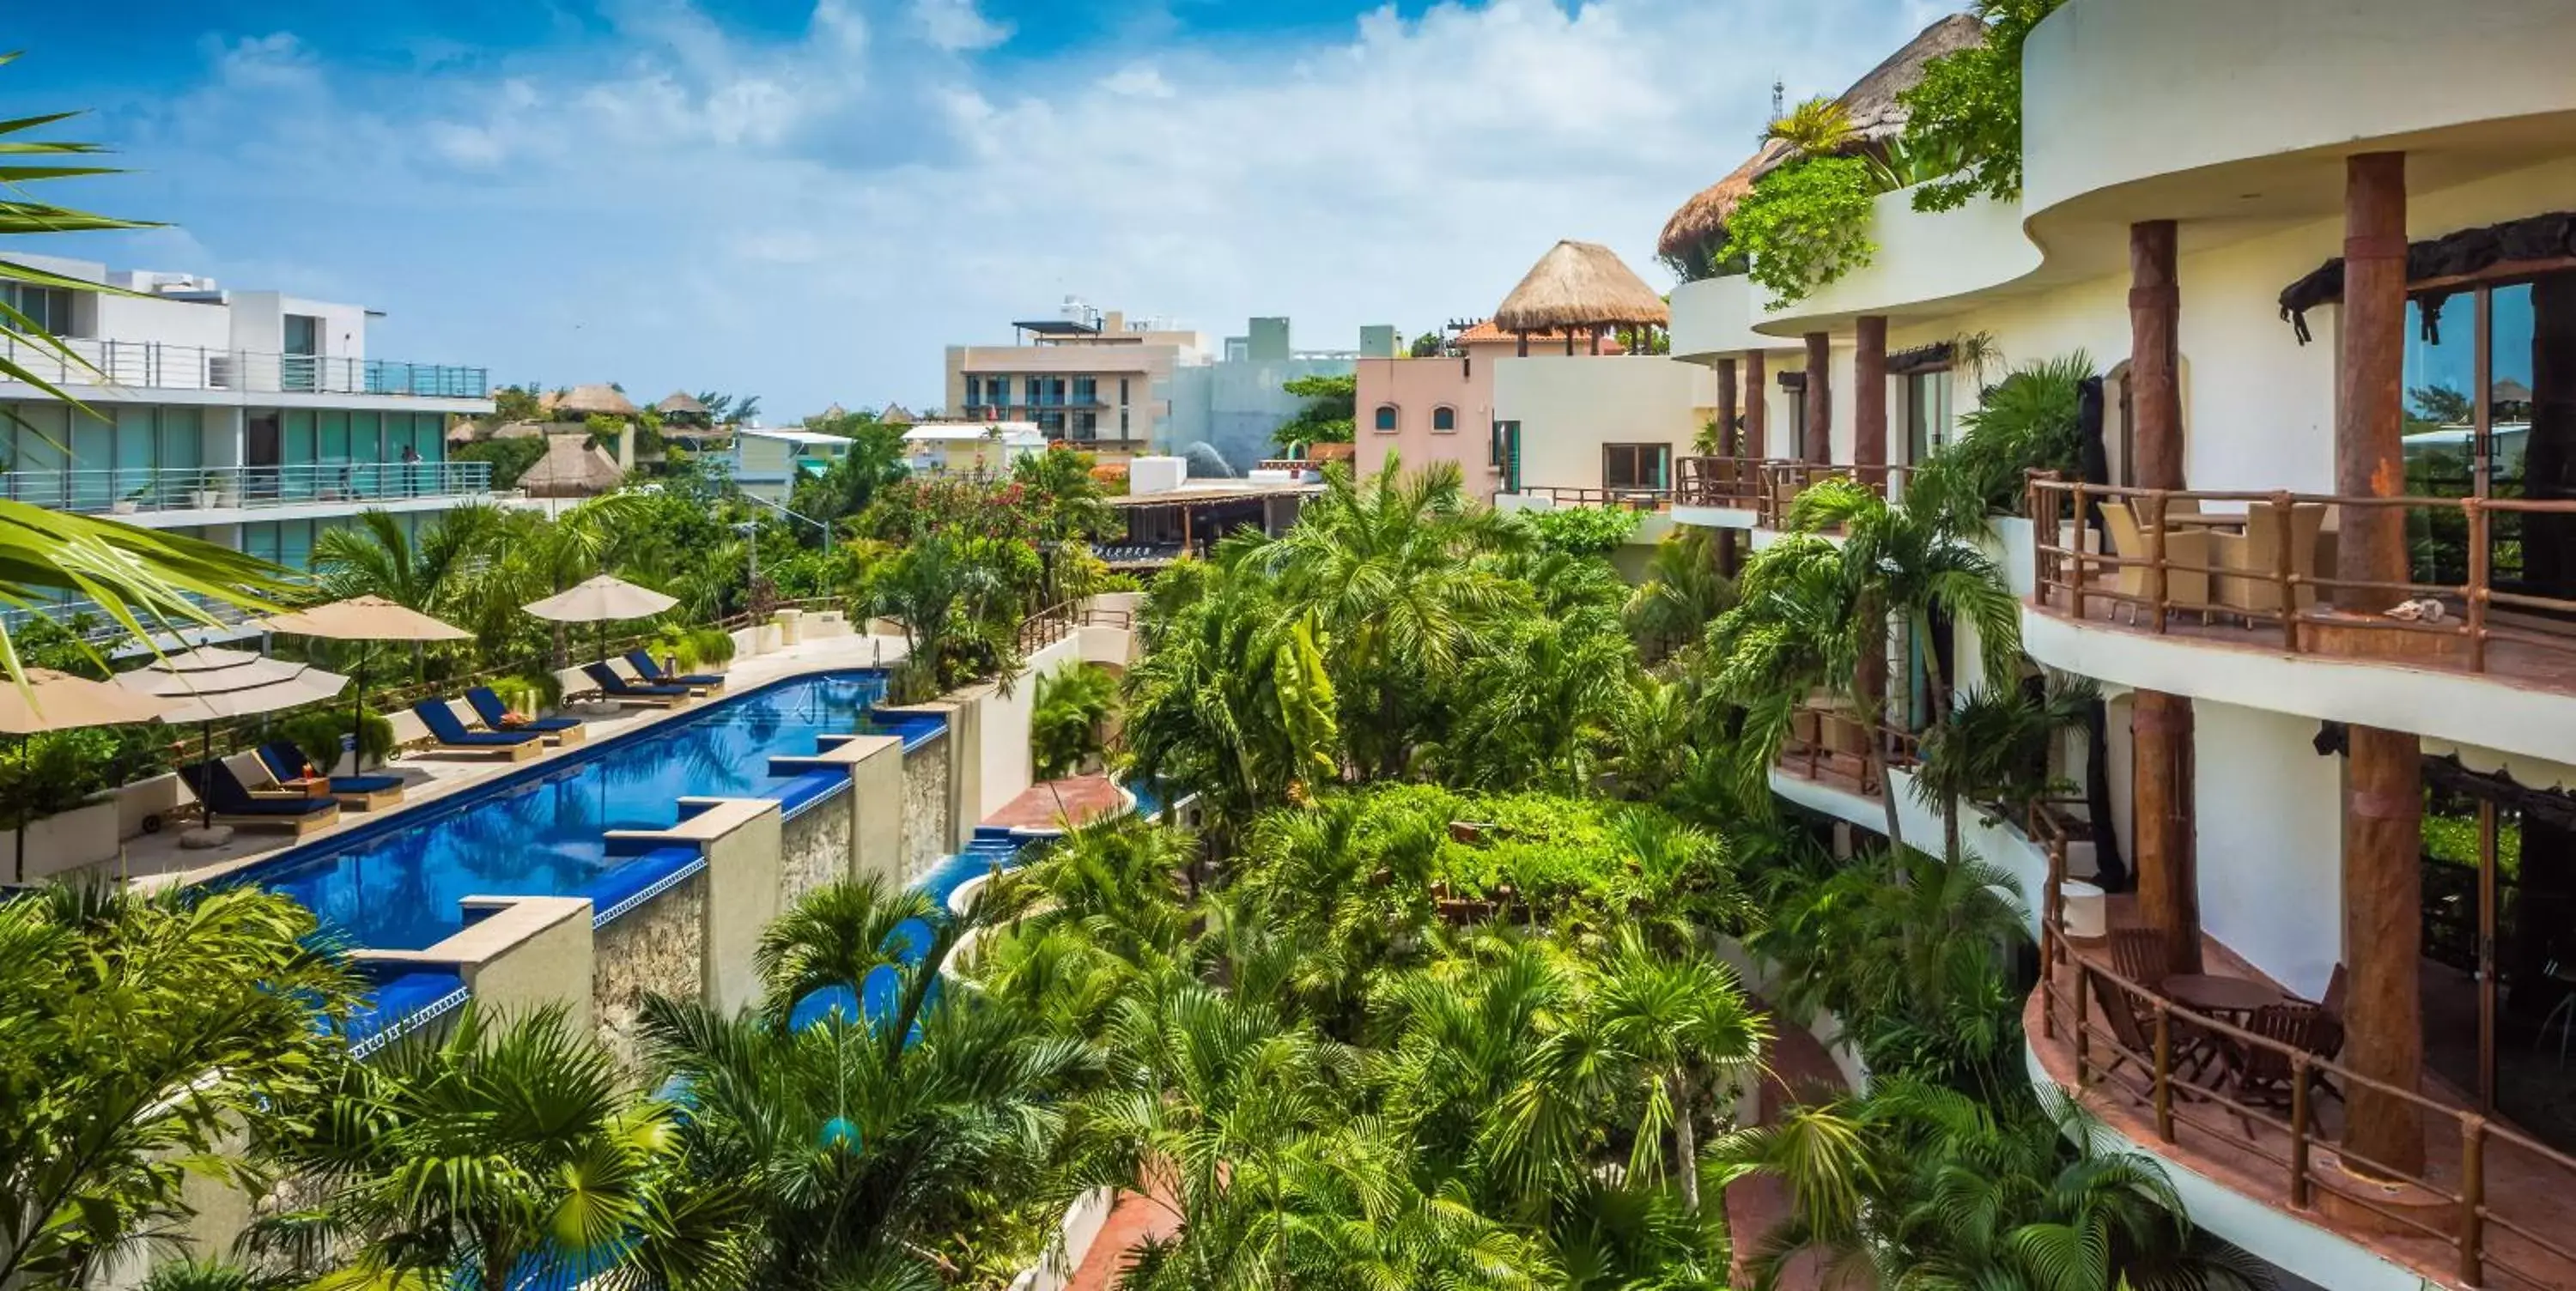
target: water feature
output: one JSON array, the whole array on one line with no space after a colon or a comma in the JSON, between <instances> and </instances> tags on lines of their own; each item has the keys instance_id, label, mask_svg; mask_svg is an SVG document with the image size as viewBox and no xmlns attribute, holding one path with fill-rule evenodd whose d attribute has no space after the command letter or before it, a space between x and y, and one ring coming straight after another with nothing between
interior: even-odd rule
<instances>
[{"instance_id":1,"label":"water feature","mask_svg":"<svg viewBox=\"0 0 2576 1291\"><path fill-rule=\"evenodd\" d=\"M594 895L594 889L615 889L619 870L653 857L611 854L603 835L610 829L665 829L677 821L683 796L775 797L791 803L812 797L837 773L771 775L770 757L811 755L823 735L875 731L903 735L909 748L942 729L936 716L872 713L885 693L884 673L850 670L799 678L718 700L669 721L471 789L427 812L401 813L378 826L294 850L248 871L241 879L293 896L316 912L326 928L363 947L424 950L464 926L460 899L470 895Z\"/></svg>"}]
</instances>

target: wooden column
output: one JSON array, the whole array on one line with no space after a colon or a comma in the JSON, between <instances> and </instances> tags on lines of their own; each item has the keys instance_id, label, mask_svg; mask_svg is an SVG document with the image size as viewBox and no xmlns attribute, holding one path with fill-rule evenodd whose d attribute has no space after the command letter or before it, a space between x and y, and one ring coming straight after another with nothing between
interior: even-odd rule
<instances>
[{"instance_id":1,"label":"wooden column","mask_svg":"<svg viewBox=\"0 0 2576 1291\"><path fill-rule=\"evenodd\" d=\"M2203 963L2198 909L2193 772L2194 721L2190 700L2178 695L2141 689L2133 694L2133 847L2139 909L2147 925L2163 933L2172 972L2197 972ZM2142 487L2176 489L2186 487L2179 392L2177 230L2173 221L2150 221L2131 225L2131 380L2134 452L2133 482Z\"/></svg>"},{"instance_id":2,"label":"wooden column","mask_svg":"<svg viewBox=\"0 0 2576 1291\"><path fill-rule=\"evenodd\" d=\"M1721 456L1738 457L1745 455L1740 447L1737 419L1738 389L1737 362L1731 358L1719 358L1715 365L1717 377L1717 419L1719 430L1715 440L1716 453Z\"/></svg>"},{"instance_id":3,"label":"wooden column","mask_svg":"<svg viewBox=\"0 0 2576 1291\"><path fill-rule=\"evenodd\" d=\"M1767 389L1766 356L1763 350L1751 350L1744 355L1746 400L1743 442L1745 457L1762 458L1771 455L1767 434Z\"/></svg>"},{"instance_id":4,"label":"wooden column","mask_svg":"<svg viewBox=\"0 0 2576 1291\"><path fill-rule=\"evenodd\" d=\"M2133 223L2130 232L2132 284L2128 299L2132 330L2130 385L2136 462L2131 463L2132 484L2141 488L2178 489L2185 487L2178 348L2179 288L2176 268L2177 226L2172 220Z\"/></svg>"},{"instance_id":5,"label":"wooden column","mask_svg":"<svg viewBox=\"0 0 2576 1291\"><path fill-rule=\"evenodd\" d=\"M2419 1000L2422 794L2419 740L2411 734L2355 725L2349 728L2343 849L2344 954L2350 976L2344 1061L2357 1073L2405 1091L2419 1089L2422 1072L2422 1026ZM2406 256L2404 154L2377 152L2347 159L2345 266L2336 415L2336 489L2349 496L2396 496L2405 492L2401 436ZM2350 1090L2347 1142L2353 1151L2403 1173L2421 1172L2425 1156L2419 1112L2403 1099L2357 1087ZM2402 511L2348 508L2340 516L2336 574L2345 579L2403 582L2409 567ZM2400 593L2339 588L2335 605L2356 613L2385 609Z\"/></svg>"},{"instance_id":6,"label":"wooden column","mask_svg":"<svg viewBox=\"0 0 2576 1291\"><path fill-rule=\"evenodd\" d=\"M2193 711L2188 697L2142 689L2132 693L2133 775L2133 845L2139 914L2145 925L2162 934L2170 971L2189 973L2202 969L2201 927L2197 903L2196 832L2194 816Z\"/></svg>"},{"instance_id":7,"label":"wooden column","mask_svg":"<svg viewBox=\"0 0 2576 1291\"><path fill-rule=\"evenodd\" d=\"M1853 459L1862 482L1883 488L1888 455L1887 376L1887 319L1883 316L1859 316L1855 321L1856 345L1853 408L1855 439Z\"/></svg>"},{"instance_id":8,"label":"wooden column","mask_svg":"<svg viewBox=\"0 0 2576 1291\"><path fill-rule=\"evenodd\" d=\"M1820 464L1830 463L1832 414L1830 363L1830 334L1823 331L1805 334L1806 362L1805 382L1806 440L1798 449L1805 461Z\"/></svg>"},{"instance_id":9,"label":"wooden column","mask_svg":"<svg viewBox=\"0 0 2576 1291\"><path fill-rule=\"evenodd\" d=\"M2406 490L2401 440L2406 258L2404 154L2376 153L2347 158L2344 300L2339 325L2341 347L2336 408L2336 488L2347 496L2399 496ZM2397 508L2342 508L2337 546L2337 577L2350 580L2403 581L2409 568L2403 512ZM2333 600L2338 607L2359 612L2385 610L2401 598L2401 593L2339 588Z\"/></svg>"}]
</instances>

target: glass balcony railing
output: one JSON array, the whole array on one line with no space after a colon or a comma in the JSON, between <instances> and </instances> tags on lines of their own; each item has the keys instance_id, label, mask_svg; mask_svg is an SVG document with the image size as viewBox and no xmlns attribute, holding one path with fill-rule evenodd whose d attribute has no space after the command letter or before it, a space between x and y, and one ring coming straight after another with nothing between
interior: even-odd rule
<instances>
[{"instance_id":1,"label":"glass balcony railing","mask_svg":"<svg viewBox=\"0 0 2576 1291\"><path fill-rule=\"evenodd\" d=\"M487 462L327 463L287 466L107 469L101 468L19 469L0 474L0 497L66 511L95 514L124 514L264 508L339 503L366 505L409 499L477 497L491 493L491 464Z\"/></svg>"},{"instance_id":2,"label":"glass balcony railing","mask_svg":"<svg viewBox=\"0 0 2576 1291\"><path fill-rule=\"evenodd\" d=\"M14 338L0 338L0 354L43 380L61 386L113 386L148 389L229 390L257 393L304 393L481 399L489 395L488 371L480 368L322 355L295 355L112 339L60 338L72 357L50 347Z\"/></svg>"}]
</instances>

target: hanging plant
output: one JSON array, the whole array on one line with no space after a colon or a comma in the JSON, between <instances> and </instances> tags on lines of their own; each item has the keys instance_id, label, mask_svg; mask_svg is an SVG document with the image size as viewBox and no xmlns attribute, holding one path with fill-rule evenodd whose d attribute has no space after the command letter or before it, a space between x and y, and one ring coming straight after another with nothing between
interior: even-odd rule
<instances>
[{"instance_id":1,"label":"hanging plant","mask_svg":"<svg viewBox=\"0 0 2576 1291\"><path fill-rule=\"evenodd\" d=\"M1877 250L1867 231L1877 191L1870 159L1860 156L1817 156L1789 163L1761 177L1728 219L1729 255L1747 260L1751 279L1771 292L1773 308L1791 304L1872 261Z\"/></svg>"}]
</instances>

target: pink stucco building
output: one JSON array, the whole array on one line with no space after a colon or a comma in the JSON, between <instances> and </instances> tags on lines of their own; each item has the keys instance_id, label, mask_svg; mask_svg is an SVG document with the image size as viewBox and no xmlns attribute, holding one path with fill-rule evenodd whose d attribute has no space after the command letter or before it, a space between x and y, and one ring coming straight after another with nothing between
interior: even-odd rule
<instances>
[{"instance_id":1,"label":"pink stucco building","mask_svg":"<svg viewBox=\"0 0 2576 1291\"><path fill-rule=\"evenodd\" d=\"M1396 455L1408 470L1442 459L1459 464L1469 494L1488 501L1505 482L1507 464L1496 459L1494 366L1519 354L1522 339L1484 323L1457 334L1444 355L1430 358L1361 359L1357 365L1355 432L1357 470L1364 476L1379 470L1389 455ZM1531 355L1563 353L1567 340L1562 334L1533 334L1527 343ZM1592 343L1588 336L1574 339L1573 353L1588 354ZM1601 354L1619 354L1616 343L1604 341Z\"/></svg>"}]
</instances>

